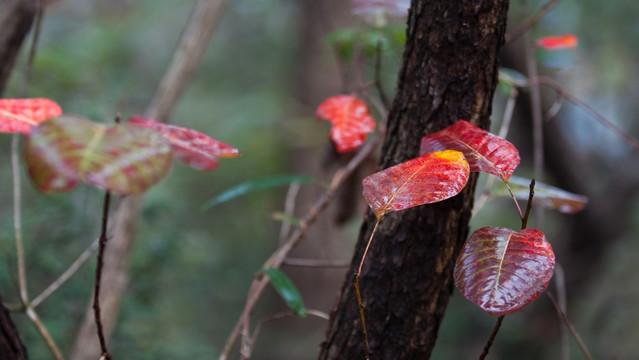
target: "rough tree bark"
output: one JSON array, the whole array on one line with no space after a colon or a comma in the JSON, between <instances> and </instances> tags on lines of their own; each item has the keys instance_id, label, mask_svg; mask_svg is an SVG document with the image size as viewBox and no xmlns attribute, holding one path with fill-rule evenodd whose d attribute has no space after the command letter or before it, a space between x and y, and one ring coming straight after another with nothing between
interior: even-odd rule
<instances>
[{"instance_id":1,"label":"rough tree bark","mask_svg":"<svg viewBox=\"0 0 639 360\"><path fill-rule=\"evenodd\" d=\"M33 23L37 10L37 5L35 1L20 0L0 5L0 96L3 93L21 47L29 32ZM0 299L0 359L13 360L23 360L27 359L27 352L25 347L20 338L20 335L11 318L8 312Z\"/></svg>"},{"instance_id":2,"label":"rough tree bark","mask_svg":"<svg viewBox=\"0 0 639 360\"><path fill-rule=\"evenodd\" d=\"M488 129L493 94L497 83L497 56L503 42L508 4L508 0L461 0L457 1L413 0L408 18L407 41L398 83L398 91L389 115L388 129L383 147L380 170L417 156L421 137L443 128L463 118ZM476 178L474 174L462 193L449 200L388 215L382 220L368 255L360 280L360 286L364 303L371 359L425 359L430 356L445 309L453 287L452 273L454 262L467 235ZM364 359L361 327L353 286L354 274L349 271L344 282L339 300L332 312L329 326L319 359ZM356 269L375 221L370 211L362 225L351 268Z\"/></svg>"}]
</instances>

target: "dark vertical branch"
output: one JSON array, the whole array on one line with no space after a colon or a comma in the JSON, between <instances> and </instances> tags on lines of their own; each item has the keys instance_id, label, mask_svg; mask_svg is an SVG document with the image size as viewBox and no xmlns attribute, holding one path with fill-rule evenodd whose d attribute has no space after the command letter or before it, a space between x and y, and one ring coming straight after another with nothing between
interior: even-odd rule
<instances>
[{"instance_id":1,"label":"dark vertical branch","mask_svg":"<svg viewBox=\"0 0 639 360\"><path fill-rule=\"evenodd\" d=\"M106 359L111 359L111 356L108 351L101 318L100 298L102 271L104 264L104 254L107 241L108 217L111 195L109 191L106 191L104 199L103 208L101 228L99 239L99 248L98 252L94 287L93 308L98 337L99 339L102 357Z\"/></svg>"}]
</instances>

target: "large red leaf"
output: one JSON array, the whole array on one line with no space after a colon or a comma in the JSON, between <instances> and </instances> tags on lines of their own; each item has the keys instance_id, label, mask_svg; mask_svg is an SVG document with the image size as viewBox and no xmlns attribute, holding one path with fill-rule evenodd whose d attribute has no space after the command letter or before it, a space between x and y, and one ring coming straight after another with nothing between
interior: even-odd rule
<instances>
[{"instance_id":1,"label":"large red leaf","mask_svg":"<svg viewBox=\"0 0 639 360\"><path fill-rule=\"evenodd\" d=\"M541 47L547 50L575 49L578 44L578 39L575 35L569 34L558 36L549 36L540 38L536 42L537 46Z\"/></svg>"},{"instance_id":2,"label":"large red leaf","mask_svg":"<svg viewBox=\"0 0 639 360\"><path fill-rule=\"evenodd\" d=\"M71 189L80 179L96 187L108 190L118 194L129 194L143 191L163 178L169 170L172 157L171 147L162 136L151 130L129 125L116 125L110 126L100 125L78 117L63 116L43 123L33 129L25 146L25 156L28 172L38 188L45 192L57 192Z\"/></svg>"},{"instance_id":3,"label":"large red leaf","mask_svg":"<svg viewBox=\"0 0 639 360\"><path fill-rule=\"evenodd\" d=\"M330 137L335 145L338 152L342 153L356 149L364 143L366 135L374 130L375 126L375 121L369 114L366 104L353 95L340 95L328 98L323 103L319 105L316 111L316 116L327 120L333 124L330 133Z\"/></svg>"},{"instance_id":4,"label":"large red leaf","mask_svg":"<svg viewBox=\"0 0 639 360\"><path fill-rule=\"evenodd\" d=\"M0 132L9 133L29 133L32 127L44 121L58 116L62 114L62 110L58 104L51 100L43 98L36 98L34 99L0 99Z\"/></svg>"},{"instance_id":5,"label":"large red leaf","mask_svg":"<svg viewBox=\"0 0 639 360\"><path fill-rule=\"evenodd\" d=\"M519 231L498 227L484 227L475 231L464 245L456 263L454 273L455 283L465 297L479 306L489 314L499 316L517 311L537 298L546 288L553 274L555 259L550 243L546 241L544 234L538 230L530 228Z\"/></svg>"},{"instance_id":6,"label":"large red leaf","mask_svg":"<svg viewBox=\"0 0 639 360\"><path fill-rule=\"evenodd\" d=\"M133 125L152 129L160 133L171 144L174 154L177 159L198 170L209 171L215 169L218 163L218 157L235 157L240 154L238 149L212 138L200 132L187 128L166 124L138 116L130 117L127 123Z\"/></svg>"},{"instance_id":7,"label":"large red leaf","mask_svg":"<svg viewBox=\"0 0 639 360\"><path fill-rule=\"evenodd\" d=\"M504 139L490 133L464 120L459 120L454 124L445 128L438 132L424 136L421 141L420 154L425 154L435 151L450 149L462 152L466 158L470 166L470 171L483 171L497 176L506 182L519 163L520 159L517 149L509 142Z\"/></svg>"},{"instance_id":8,"label":"large red leaf","mask_svg":"<svg viewBox=\"0 0 639 360\"><path fill-rule=\"evenodd\" d=\"M468 180L469 172L469 167L462 153L452 150L447 150L428 154L402 163L373 174L363 179L363 194L365 199L378 219L382 218L385 214L424 204L436 202L455 196L462 190Z\"/></svg>"}]
</instances>

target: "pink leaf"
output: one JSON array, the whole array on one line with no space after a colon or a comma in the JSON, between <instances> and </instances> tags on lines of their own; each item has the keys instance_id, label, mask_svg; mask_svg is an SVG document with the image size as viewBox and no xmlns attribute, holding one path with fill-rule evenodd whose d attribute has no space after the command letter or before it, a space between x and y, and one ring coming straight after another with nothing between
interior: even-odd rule
<instances>
[{"instance_id":1,"label":"pink leaf","mask_svg":"<svg viewBox=\"0 0 639 360\"><path fill-rule=\"evenodd\" d=\"M209 171L215 169L218 163L218 157L235 157L239 155L239 150L197 131L187 128L166 124L138 116L134 116L129 119L127 123L136 126L149 128L154 130L161 134L164 138L170 142L176 158L197 170Z\"/></svg>"},{"instance_id":2,"label":"pink leaf","mask_svg":"<svg viewBox=\"0 0 639 360\"><path fill-rule=\"evenodd\" d=\"M421 141L420 154L426 154L433 151L438 151L450 149L459 151L463 153L470 166L470 171L483 171L498 176L505 182L506 182L519 163L520 159L517 149L509 142L478 127L464 120L459 120L454 124L445 128L438 132L424 136Z\"/></svg>"},{"instance_id":3,"label":"pink leaf","mask_svg":"<svg viewBox=\"0 0 639 360\"><path fill-rule=\"evenodd\" d=\"M522 308L537 298L546 288L553 274L555 258L551 245L547 242L543 233L538 230L530 228L519 231L498 227L484 227L475 231L464 245L456 262L454 273L455 283L465 297L479 306L488 313L495 316L500 316L514 312Z\"/></svg>"},{"instance_id":4,"label":"pink leaf","mask_svg":"<svg viewBox=\"0 0 639 360\"><path fill-rule=\"evenodd\" d=\"M367 134L373 131L375 127L375 121L369 114L366 104L354 96L348 95L341 95L328 98L323 103L319 105L316 111L316 116L327 120L333 124L330 132L330 136L338 152L343 153L356 149L364 143Z\"/></svg>"},{"instance_id":5,"label":"pink leaf","mask_svg":"<svg viewBox=\"0 0 639 360\"><path fill-rule=\"evenodd\" d=\"M34 99L0 99L0 132L9 133L29 133L32 127L44 121L58 116L62 114L62 110L58 104L51 100L43 98L36 98Z\"/></svg>"},{"instance_id":6,"label":"pink leaf","mask_svg":"<svg viewBox=\"0 0 639 360\"><path fill-rule=\"evenodd\" d=\"M469 170L468 164L460 152L451 150L427 154L402 163L373 174L363 179L363 194L367 202L378 219L389 213L424 204L436 202L455 196L462 190L468 180Z\"/></svg>"}]
</instances>

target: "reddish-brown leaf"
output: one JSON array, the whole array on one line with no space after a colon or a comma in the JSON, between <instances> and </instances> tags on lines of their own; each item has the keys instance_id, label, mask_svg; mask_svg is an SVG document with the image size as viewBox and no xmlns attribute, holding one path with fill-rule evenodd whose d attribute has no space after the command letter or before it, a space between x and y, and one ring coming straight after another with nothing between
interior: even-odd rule
<instances>
[{"instance_id":1,"label":"reddish-brown leaf","mask_svg":"<svg viewBox=\"0 0 639 360\"><path fill-rule=\"evenodd\" d=\"M436 202L455 196L462 190L468 180L469 172L469 166L461 152L449 150L432 153L404 162L371 175L363 179L363 194L365 199L378 219L389 213L424 204Z\"/></svg>"},{"instance_id":2,"label":"reddish-brown leaf","mask_svg":"<svg viewBox=\"0 0 639 360\"><path fill-rule=\"evenodd\" d=\"M479 306L488 313L495 316L500 316L514 312L522 308L537 298L546 288L553 274L555 259L550 243L546 241L544 234L540 231L532 228L516 231L511 229L498 227L483 227L473 233L463 247L461 253L456 262L454 273L455 283L465 297Z\"/></svg>"},{"instance_id":3,"label":"reddish-brown leaf","mask_svg":"<svg viewBox=\"0 0 639 360\"><path fill-rule=\"evenodd\" d=\"M425 154L435 151L450 149L459 151L463 153L470 166L470 171L483 171L497 176L506 182L520 162L519 154L517 150L511 143L504 139L490 133L464 120L459 120L454 124L445 128L438 132L424 136L421 141L420 154Z\"/></svg>"},{"instance_id":4,"label":"reddish-brown leaf","mask_svg":"<svg viewBox=\"0 0 639 360\"><path fill-rule=\"evenodd\" d=\"M323 103L319 105L316 111L316 116L327 120L333 124L330 132L330 136L338 152L342 153L356 149L364 143L367 134L373 131L375 127L375 121L369 114L366 104L353 95L341 95L328 98Z\"/></svg>"},{"instance_id":5,"label":"reddish-brown leaf","mask_svg":"<svg viewBox=\"0 0 639 360\"><path fill-rule=\"evenodd\" d=\"M578 39L575 35L569 34L558 36L549 36L540 38L536 41L536 45L543 48L547 50L575 49L578 44Z\"/></svg>"},{"instance_id":6,"label":"reddish-brown leaf","mask_svg":"<svg viewBox=\"0 0 639 360\"><path fill-rule=\"evenodd\" d=\"M171 144L175 158L198 170L209 171L215 169L218 163L218 157L235 157L240 154L238 149L212 138L200 132L187 128L166 124L138 116L130 117L127 123L133 125L152 129L160 133Z\"/></svg>"},{"instance_id":7,"label":"reddish-brown leaf","mask_svg":"<svg viewBox=\"0 0 639 360\"><path fill-rule=\"evenodd\" d=\"M62 110L58 104L51 100L43 98L36 98L34 99L0 99L0 132L7 133L29 133L32 127L44 121L58 116L62 114Z\"/></svg>"},{"instance_id":8,"label":"reddish-brown leaf","mask_svg":"<svg viewBox=\"0 0 639 360\"><path fill-rule=\"evenodd\" d=\"M81 180L91 185L119 194L129 194L143 191L163 178L169 170L172 157L171 147L163 137L153 130L127 125L103 126L78 117L62 116L44 123L34 128L28 138L25 147L25 158L29 174L38 188L44 192L56 192L69 190Z\"/></svg>"}]
</instances>

